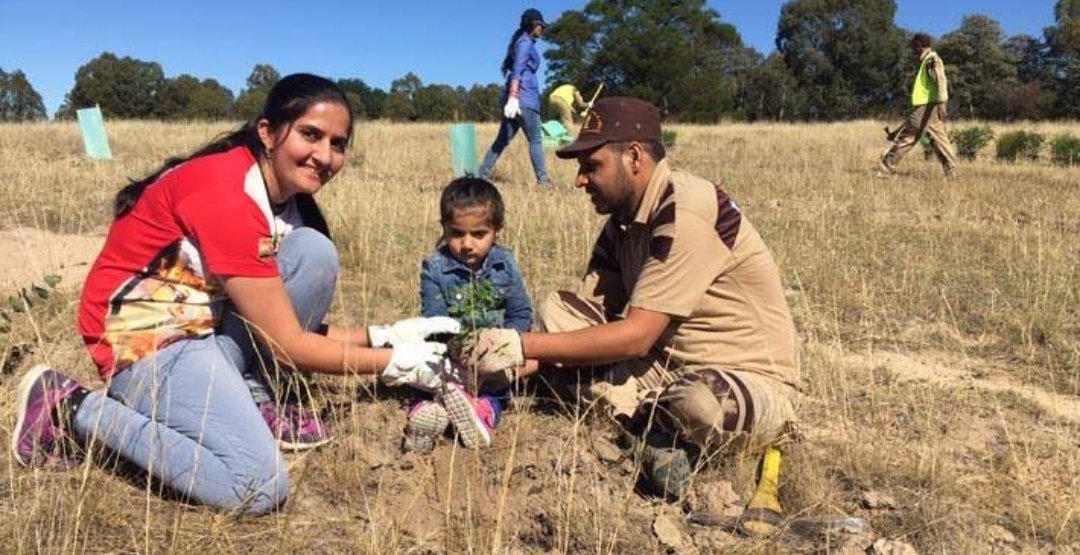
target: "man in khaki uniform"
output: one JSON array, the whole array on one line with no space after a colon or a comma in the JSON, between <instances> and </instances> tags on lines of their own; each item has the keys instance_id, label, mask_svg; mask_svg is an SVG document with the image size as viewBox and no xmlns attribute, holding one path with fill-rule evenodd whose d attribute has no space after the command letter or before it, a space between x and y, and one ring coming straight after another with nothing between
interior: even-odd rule
<instances>
[{"instance_id":1,"label":"man in khaki uniform","mask_svg":"<svg viewBox=\"0 0 1080 555\"><path fill-rule=\"evenodd\" d=\"M573 84L564 84L555 88L549 95L549 103L561 123L568 133L574 133L576 130L574 126L574 120L573 116L575 111L583 112L589 108L590 104L584 100L579 90Z\"/></svg>"},{"instance_id":2,"label":"man in khaki uniform","mask_svg":"<svg viewBox=\"0 0 1080 555\"><path fill-rule=\"evenodd\" d=\"M523 364L526 358L557 364L556 373L595 366L586 394L626 429L637 434L659 429L710 453L734 440L755 439L758 446L772 444L788 431L801 372L796 335L775 262L756 229L720 186L672 167L664 157L659 112L653 105L633 97L607 97L596 102L575 142L556 152L560 158L576 158L580 166L575 185L588 193L598 213L610 215L594 247L584 279L576 292L560 291L549 296L540 308L539 320L546 333L518 333L512 330L482 330L469 337L456 357L485 376L520 377L536 371L537 364ZM645 472L669 494L682 495L688 473L670 469L674 453L676 467L685 464L685 452L672 450L669 438L661 460ZM774 490L767 508L780 513Z\"/></svg>"},{"instance_id":3,"label":"man in khaki uniform","mask_svg":"<svg viewBox=\"0 0 1080 555\"><path fill-rule=\"evenodd\" d=\"M883 177L895 174L895 167L906 154L912 149L924 133L929 133L934 152L944 169L946 176L950 177L954 174L956 163L955 151L946 131L948 88L944 65L938 54L932 50L930 37L923 33L918 33L910 40L913 53L920 61L920 66L913 83L912 92L912 104L914 108L901 128L893 139L893 143L881 158L880 173Z\"/></svg>"}]
</instances>

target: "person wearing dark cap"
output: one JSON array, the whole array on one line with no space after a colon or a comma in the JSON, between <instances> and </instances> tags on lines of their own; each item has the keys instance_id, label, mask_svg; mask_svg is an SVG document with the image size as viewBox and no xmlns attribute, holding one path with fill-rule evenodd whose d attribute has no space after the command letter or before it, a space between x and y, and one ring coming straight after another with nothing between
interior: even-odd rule
<instances>
[{"instance_id":1,"label":"person wearing dark cap","mask_svg":"<svg viewBox=\"0 0 1080 555\"><path fill-rule=\"evenodd\" d=\"M779 458L775 445L792 434L800 366L798 341L775 261L755 228L721 186L672 167L665 158L658 108L637 98L613 97L597 100L574 143L556 152L559 158L578 160L576 186L587 192L598 213L609 216L594 247L579 290L550 294L538 312L543 334L500 329L479 330L450 346L451 356L478 375L478 380L511 381L538 371L558 373L593 368L582 395L602 406L628 433L644 439L643 469L658 492L675 499L685 495L691 471L685 446L706 456L733 442L766 452L759 490L748 509L746 524L775 525L781 512L775 489Z\"/></svg>"},{"instance_id":2,"label":"person wearing dark cap","mask_svg":"<svg viewBox=\"0 0 1080 555\"><path fill-rule=\"evenodd\" d=\"M540 91L537 75L540 65L540 57L535 44L541 37L547 25L540 11L530 8L522 13L519 27L511 37L501 69L506 79L506 84L500 101L503 105L503 117L495 139L484 158L478 171L479 177L490 180L490 176L498 159L519 129L523 129L529 143L529 154L537 183L544 187L551 187L551 182L547 172L542 143L540 107Z\"/></svg>"}]
</instances>

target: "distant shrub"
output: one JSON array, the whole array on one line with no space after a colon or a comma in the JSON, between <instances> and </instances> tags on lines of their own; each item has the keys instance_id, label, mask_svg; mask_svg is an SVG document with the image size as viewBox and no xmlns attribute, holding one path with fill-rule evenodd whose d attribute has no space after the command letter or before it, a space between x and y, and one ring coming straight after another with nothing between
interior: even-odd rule
<instances>
[{"instance_id":1,"label":"distant shrub","mask_svg":"<svg viewBox=\"0 0 1080 555\"><path fill-rule=\"evenodd\" d=\"M1067 166L1076 165L1080 165L1080 138L1070 134L1058 135L1050 142L1051 158L1054 163Z\"/></svg>"},{"instance_id":2,"label":"distant shrub","mask_svg":"<svg viewBox=\"0 0 1080 555\"><path fill-rule=\"evenodd\" d=\"M997 140L996 157L1001 160L1015 162L1019 159L1036 160L1039 156L1039 152L1044 141L1044 137L1038 133L1022 131L1016 131L1004 134Z\"/></svg>"},{"instance_id":3,"label":"distant shrub","mask_svg":"<svg viewBox=\"0 0 1080 555\"><path fill-rule=\"evenodd\" d=\"M922 150L924 159L929 160L934 156L933 145L933 140L928 133L925 133L919 137L918 143L922 146Z\"/></svg>"},{"instance_id":4,"label":"distant shrub","mask_svg":"<svg viewBox=\"0 0 1080 555\"><path fill-rule=\"evenodd\" d=\"M986 126L975 126L958 130L950 135L952 141L956 148L958 156L970 161L975 160L980 150L990 143L994 139L994 134L990 127Z\"/></svg>"},{"instance_id":5,"label":"distant shrub","mask_svg":"<svg viewBox=\"0 0 1080 555\"><path fill-rule=\"evenodd\" d=\"M677 132L673 130L662 130L661 139L662 143L665 148L671 148L675 145L677 137Z\"/></svg>"}]
</instances>

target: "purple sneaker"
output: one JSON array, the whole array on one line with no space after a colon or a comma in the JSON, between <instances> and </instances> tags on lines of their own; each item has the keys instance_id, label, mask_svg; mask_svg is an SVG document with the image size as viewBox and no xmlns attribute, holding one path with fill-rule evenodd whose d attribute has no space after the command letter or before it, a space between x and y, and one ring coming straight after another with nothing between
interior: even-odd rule
<instances>
[{"instance_id":1,"label":"purple sneaker","mask_svg":"<svg viewBox=\"0 0 1080 555\"><path fill-rule=\"evenodd\" d=\"M423 454L430 453L434 448L437 438L445 432L449 424L449 416L446 409L441 405L433 401L421 400L414 403L407 412L406 419L405 435L402 443L402 449L406 451L412 451Z\"/></svg>"},{"instance_id":2,"label":"purple sneaker","mask_svg":"<svg viewBox=\"0 0 1080 555\"><path fill-rule=\"evenodd\" d=\"M495 412L489 399L475 397L467 392L462 385L454 383L448 383L440 393L440 398L461 441L468 449L479 449L489 447L493 441L495 418Z\"/></svg>"},{"instance_id":3,"label":"purple sneaker","mask_svg":"<svg viewBox=\"0 0 1080 555\"><path fill-rule=\"evenodd\" d=\"M329 443L331 438L326 425L319 417L315 411L306 409L292 403L278 403L274 401L267 401L259 405L260 413L277 442L280 449L288 451L301 451L316 448Z\"/></svg>"},{"instance_id":4,"label":"purple sneaker","mask_svg":"<svg viewBox=\"0 0 1080 555\"><path fill-rule=\"evenodd\" d=\"M37 365L31 369L21 381L17 393L17 421L12 435L11 449L19 463L26 466L44 466L68 469L77 466L81 461L66 448L73 444L72 439L55 421L63 403L82 387L76 381L61 374L44 365Z\"/></svg>"}]
</instances>

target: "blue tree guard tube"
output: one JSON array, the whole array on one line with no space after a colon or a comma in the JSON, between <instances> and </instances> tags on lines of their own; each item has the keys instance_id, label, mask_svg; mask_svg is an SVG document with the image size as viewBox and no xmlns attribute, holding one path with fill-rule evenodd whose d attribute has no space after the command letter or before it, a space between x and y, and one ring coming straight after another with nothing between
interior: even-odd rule
<instances>
[{"instance_id":1,"label":"blue tree guard tube","mask_svg":"<svg viewBox=\"0 0 1080 555\"><path fill-rule=\"evenodd\" d=\"M454 176L459 177L467 175L476 175L477 171L476 146L476 136L474 124L469 123L454 124L450 130L450 134L452 165Z\"/></svg>"}]
</instances>

